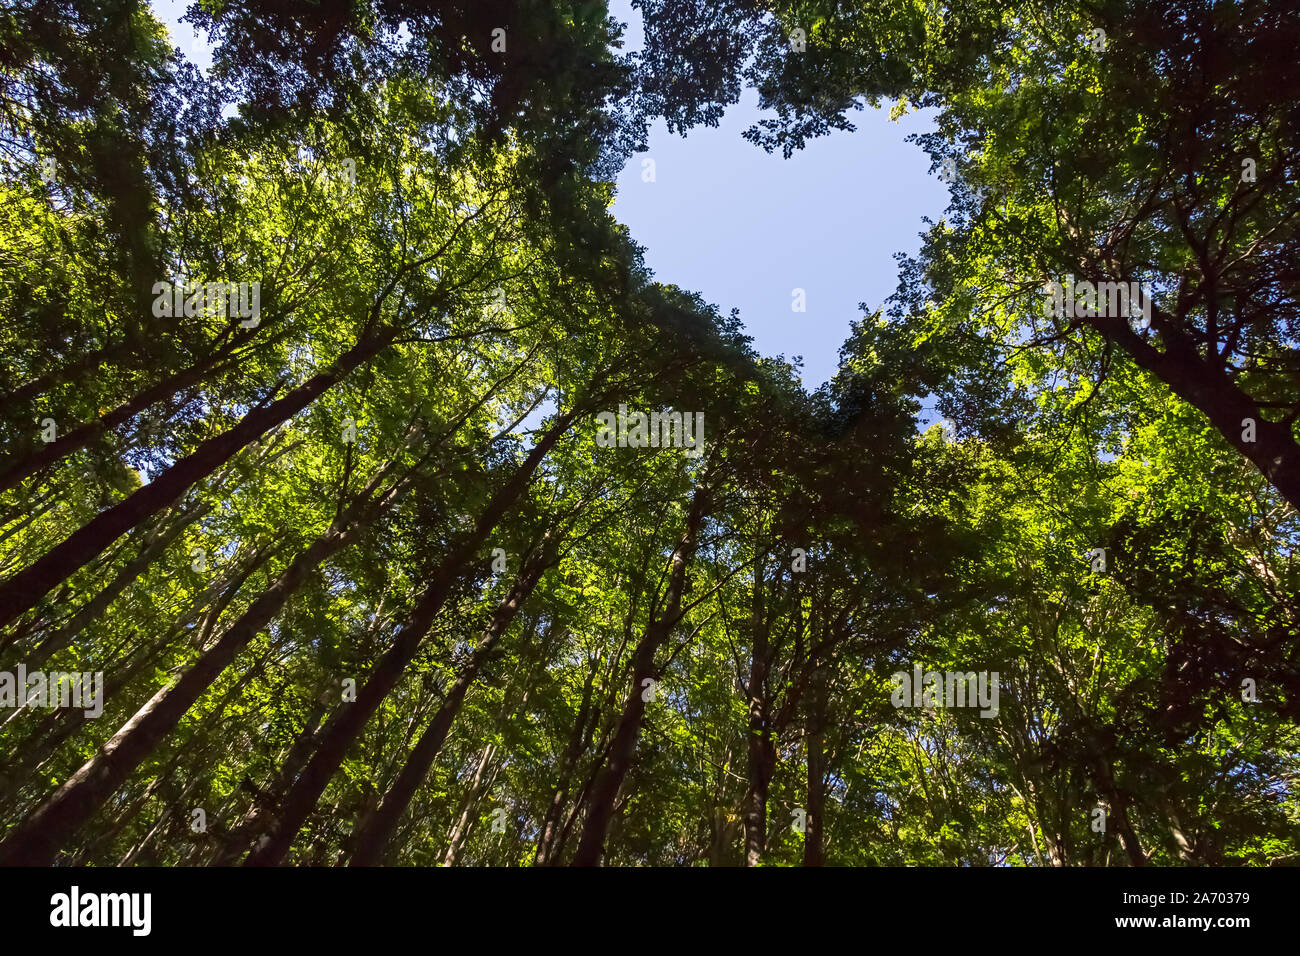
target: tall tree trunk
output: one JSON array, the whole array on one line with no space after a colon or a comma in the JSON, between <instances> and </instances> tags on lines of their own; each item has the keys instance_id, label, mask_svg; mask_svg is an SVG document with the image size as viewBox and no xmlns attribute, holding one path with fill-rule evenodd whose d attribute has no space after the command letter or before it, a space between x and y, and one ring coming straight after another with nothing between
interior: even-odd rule
<instances>
[{"instance_id":1,"label":"tall tree trunk","mask_svg":"<svg viewBox=\"0 0 1300 956\"><path fill-rule=\"evenodd\" d=\"M162 534L145 544L136 558L126 564L105 587L53 633L49 635L24 659L29 672L40 668L53 654L62 649L89 623L99 617L125 589L193 523L210 511L210 506L205 504L190 509L170 525Z\"/></svg>"},{"instance_id":2,"label":"tall tree trunk","mask_svg":"<svg viewBox=\"0 0 1300 956\"><path fill-rule=\"evenodd\" d=\"M460 814L450 833L448 847L443 857L442 866L447 867L454 866L467 839L473 822L473 808L492 785L496 774L496 766L486 780L484 775L496 751L496 744L489 744L481 753Z\"/></svg>"},{"instance_id":3,"label":"tall tree trunk","mask_svg":"<svg viewBox=\"0 0 1300 956\"><path fill-rule=\"evenodd\" d=\"M825 715L826 700L825 671L819 667L814 674L810 697L806 733L807 764L806 783L806 812L803 866L824 866L825 761L823 735L826 720Z\"/></svg>"},{"instance_id":4,"label":"tall tree trunk","mask_svg":"<svg viewBox=\"0 0 1300 956\"><path fill-rule=\"evenodd\" d=\"M763 598L762 557L755 562L751 602L751 633L752 641L751 664L748 685L749 700L747 734L747 756L748 784L744 807L745 849L745 865L750 868L758 865L765 850L767 831L767 804L770 780L773 772L775 756L770 734L767 682L770 652Z\"/></svg>"},{"instance_id":5,"label":"tall tree trunk","mask_svg":"<svg viewBox=\"0 0 1300 956\"><path fill-rule=\"evenodd\" d=\"M592 712L592 694L595 678L599 668L599 658L594 658L584 683L582 700L571 733L561 760L557 785L541 826L534 865L545 866L553 862L559 830L573 770L582 752L587 728L595 716Z\"/></svg>"},{"instance_id":6,"label":"tall tree trunk","mask_svg":"<svg viewBox=\"0 0 1300 956\"><path fill-rule=\"evenodd\" d=\"M62 842L86 822L181 719L262 627L279 611L309 574L323 561L361 536L410 484L406 478L395 483L378 502L372 499L383 472L380 472L340 515L340 520L294 559L276 580L174 684L161 688L111 739L22 824L0 842L0 865L49 865Z\"/></svg>"},{"instance_id":7,"label":"tall tree trunk","mask_svg":"<svg viewBox=\"0 0 1300 956\"><path fill-rule=\"evenodd\" d=\"M15 487L22 481L63 457L89 445L151 406L201 382L221 364L235 349L253 336L253 331L241 328L222 348L191 366L173 374L141 391L99 418L71 428L51 442L42 444L24 457L12 460L0 469L0 493Z\"/></svg>"},{"instance_id":8,"label":"tall tree trunk","mask_svg":"<svg viewBox=\"0 0 1300 956\"><path fill-rule=\"evenodd\" d=\"M129 529L176 501L185 491L217 469L247 445L298 412L382 350L396 337L396 330L391 328L362 340L342 355L330 369L319 373L278 400L249 412L236 426L202 444L147 485L96 516L38 560L0 586L0 627L5 627L39 602L43 596L89 562Z\"/></svg>"},{"instance_id":9,"label":"tall tree trunk","mask_svg":"<svg viewBox=\"0 0 1300 956\"><path fill-rule=\"evenodd\" d=\"M431 767L464 700L466 694L499 641L540 579L547 566L546 556L540 550L526 559L513 586L499 605L478 644L458 675L446 698L412 751L397 778L370 819L360 829L350 866L369 866L377 864L403 813Z\"/></svg>"},{"instance_id":10,"label":"tall tree trunk","mask_svg":"<svg viewBox=\"0 0 1300 956\"><path fill-rule=\"evenodd\" d=\"M705 487L702 482L694 493L688 515L686 531L673 554L664 611L649 624L633 656L632 682L606 763L597 776L589 798L587 815L578 847L571 866L596 866L603 855L605 839L619 790L632 762L645 710L643 681L655 678L654 655L677 623L688 564L694 555L699 527L703 518L707 496Z\"/></svg>"},{"instance_id":11,"label":"tall tree trunk","mask_svg":"<svg viewBox=\"0 0 1300 956\"><path fill-rule=\"evenodd\" d=\"M0 806L11 802L26 780L40 775L46 764L66 741L83 728L88 720L83 710L59 708L49 712L12 751L11 762L4 767L4 781L0 788ZM170 644L170 639L165 639L157 646L149 649L123 668L113 668L113 680L105 682L104 699L106 705L143 670L154 665Z\"/></svg>"},{"instance_id":12,"label":"tall tree trunk","mask_svg":"<svg viewBox=\"0 0 1300 956\"><path fill-rule=\"evenodd\" d=\"M246 866L278 865L288 852L297 833L310 814L351 745L418 652L424 638L458 578L474 558L493 529L524 492L540 464L580 411L577 406L560 417L533 449L505 486L493 496L472 533L439 565L420 600L397 635L392 646L376 664L353 701L340 705L322 735L320 747L286 796L281 811L245 861Z\"/></svg>"},{"instance_id":13,"label":"tall tree trunk","mask_svg":"<svg viewBox=\"0 0 1300 956\"><path fill-rule=\"evenodd\" d=\"M40 776L46 764L65 741L85 726L87 719L83 710L59 708L49 712L23 740L13 748L0 780L0 807L10 803L24 781ZM192 619L191 615L183 614L174 620L169 631L159 639L145 646L141 652L132 651L121 659L111 653L106 659L105 665L112 676L105 684L103 699L106 707L143 671L153 666L173 644L173 638L183 632ZM241 577L227 587L221 601L232 601Z\"/></svg>"},{"instance_id":14,"label":"tall tree trunk","mask_svg":"<svg viewBox=\"0 0 1300 956\"><path fill-rule=\"evenodd\" d=\"M203 756L214 748L212 731L220 722L223 715L232 702L243 694L248 685L264 672L265 666L273 655L268 653L246 671L222 696L215 706L203 718L202 725L196 729L187 746L178 748L171 758L165 770L160 772L159 780L165 783L179 768L183 757L191 756L201 763ZM164 816L173 809L175 802L179 801L201 777L193 776L177 801L168 800ZM155 789L152 784L146 789L147 793ZM82 849L83 856L91 847ZM83 865L80 859L73 865ZM124 860L120 865L127 865L128 860Z\"/></svg>"}]
</instances>

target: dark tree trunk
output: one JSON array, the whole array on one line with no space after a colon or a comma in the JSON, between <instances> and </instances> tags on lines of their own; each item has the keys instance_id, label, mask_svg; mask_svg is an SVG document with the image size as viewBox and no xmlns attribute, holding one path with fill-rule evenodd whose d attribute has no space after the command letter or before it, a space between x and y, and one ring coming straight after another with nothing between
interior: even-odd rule
<instances>
[{"instance_id":1,"label":"dark tree trunk","mask_svg":"<svg viewBox=\"0 0 1300 956\"><path fill-rule=\"evenodd\" d=\"M338 359L333 367L312 377L282 398L247 414L235 427L201 444L194 452L174 464L152 482L96 516L38 560L0 586L0 627L6 626L38 603L44 595L93 559L125 532L177 500L185 491L217 469L252 441L298 412L382 350L396 337L393 330L362 340Z\"/></svg>"},{"instance_id":2,"label":"dark tree trunk","mask_svg":"<svg viewBox=\"0 0 1300 956\"><path fill-rule=\"evenodd\" d=\"M762 559L758 558L755 563L751 608L751 631L752 641L751 666L748 683L749 702L747 732L747 758L748 784L744 807L745 849L745 866L750 867L758 866L766 846L768 792L775 761L775 755L770 733L767 687L770 653L763 599Z\"/></svg>"},{"instance_id":3,"label":"dark tree trunk","mask_svg":"<svg viewBox=\"0 0 1300 956\"><path fill-rule=\"evenodd\" d=\"M237 347L253 336L251 330L241 330L224 347L194 365L173 374L138 393L98 419L74 427L51 442L42 444L24 457L10 461L0 472L0 493L13 488L32 475L69 454L93 443L144 410L201 382L218 368Z\"/></svg>"},{"instance_id":4,"label":"dark tree trunk","mask_svg":"<svg viewBox=\"0 0 1300 956\"><path fill-rule=\"evenodd\" d=\"M561 761L557 785L541 826L534 866L549 866L554 860L559 829L573 771L582 752L588 725L593 721L592 704L592 694L595 677L599 668L599 660L594 658L584 684L582 701Z\"/></svg>"},{"instance_id":5,"label":"dark tree trunk","mask_svg":"<svg viewBox=\"0 0 1300 956\"><path fill-rule=\"evenodd\" d=\"M598 774L589 797L587 815L572 866L596 866L602 858L608 826L613 814L618 792L631 765L644 716L643 680L655 678L654 655L677 622L688 564L694 555L698 530L704 515L706 492L702 484L693 495L685 533L673 555L664 610L647 628L634 653L632 683L605 765Z\"/></svg>"},{"instance_id":6,"label":"dark tree trunk","mask_svg":"<svg viewBox=\"0 0 1300 956\"><path fill-rule=\"evenodd\" d=\"M0 865L49 865L62 842L84 824L165 737L254 636L281 609L302 582L322 562L355 540L397 497L397 486L389 490L379 504L372 500L378 475L341 515L342 520L300 553L278 578L173 685L163 687L90 759L65 784L0 844Z\"/></svg>"},{"instance_id":7,"label":"dark tree trunk","mask_svg":"<svg viewBox=\"0 0 1300 956\"><path fill-rule=\"evenodd\" d=\"M392 646L374 667L354 700L339 707L323 732L320 747L287 794L280 813L245 861L245 865L279 865L356 737L397 682L416 653L457 579L471 562L501 518L524 492L540 464L579 412L576 407L556 421L504 487L494 495L471 534L439 565L422 597L398 633Z\"/></svg>"},{"instance_id":8,"label":"dark tree trunk","mask_svg":"<svg viewBox=\"0 0 1300 956\"><path fill-rule=\"evenodd\" d=\"M62 649L89 623L99 617L125 589L193 523L209 511L209 506L201 505L180 516L164 533L144 545L136 558L126 564L104 588L56 631L45 638L25 660L29 671L39 669L53 654Z\"/></svg>"},{"instance_id":9,"label":"dark tree trunk","mask_svg":"<svg viewBox=\"0 0 1300 956\"><path fill-rule=\"evenodd\" d=\"M546 557L538 552L526 560L513 586L496 610L488 627L448 693L446 698L410 754L398 777L374 813L361 829L350 866L369 866L377 864L403 813L431 767L464 700L466 694L499 641L540 579L546 567Z\"/></svg>"},{"instance_id":10,"label":"dark tree trunk","mask_svg":"<svg viewBox=\"0 0 1300 956\"><path fill-rule=\"evenodd\" d=\"M805 824L803 865L808 866L824 866L825 760L823 745L823 733L825 726L826 689L824 672L819 668L813 676L806 733L807 764L806 793L807 808Z\"/></svg>"},{"instance_id":11,"label":"dark tree trunk","mask_svg":"<svg viewBox=\"0 0 1300 956\"><path fill-rule=\"evenodd\" d=\"M1164 349L1158 350L1130 327L1125 320L1093 318L1089 324L1126 350L1138 365L1166 383L1173 392L1206 415L1227 442L1255 465L1266 478L1293 507L1300 509L1300 447L1293 438L1291 425L1265 420L1256 402L1241 390L1218 363L1207 361L1179 329L1179 319L1155 308L1153 312L1154 325L1160 333ZM1246 418L1255 421L1255 442L1243 440L1243 422Z\"/></svg>"}]
</instances>

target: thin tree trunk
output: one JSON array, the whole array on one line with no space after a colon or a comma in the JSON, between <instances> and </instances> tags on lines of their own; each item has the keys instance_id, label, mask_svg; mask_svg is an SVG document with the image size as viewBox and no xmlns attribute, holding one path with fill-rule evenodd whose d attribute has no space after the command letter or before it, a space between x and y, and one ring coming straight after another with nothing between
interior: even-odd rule
<instances>
[{"instance_id":1,"label":"thin tree trunk","mask_svg":"<svg viewBox=\"0 0 1300 956\"><path fill-rule=\"evenodd\" d=\"M747 755L748 785L745 800L744 822L745 828L745 866L750 867L758 866L766 847L768 791L775 761L769 722L767 686L770 651L764 611L762 563L761 557L755 564L751 604L751 629L752 641L751 664L748 684L749 700L747 734Z\"/></svg>"},{"instance_id":2,"label":"thin tree trunk","mask_svg":"<svg viewBox=\"0 0 1300 956\"><path fill-rule=\"evenodd\" d=\"M39 603L43 596L93 559L125 532L178 499L185 491L220 467L247 445L304 408L382 350L396 337L396 330L392 328L364 339L342 355L330 369L319 373L278 400L249 412L236 426L204 442L150 483L96 516L38 560L0 586L0 628L5 626Z\"/></svg>"},{"instance_id":3,"label":"thin tree trunk","mask_svg":"<svg viewBox=\"0 0 1300 956\"><path fill-rule=\"evenodd\" d=\"M570 811L565 817L565 821L554 841L549 856L551 865L557 865L563 854L574 826L586 805L609 750L608 732L603 732L599 744L594 747L594 755L591 768L578 791ZM601 724L602 713L607 710L612 701L607 699L603 704L598 702L593 706L590 720L579 751L579 755L591 748L596 738L596 733Z\"/></svg>"},{"instance_id":4,"label":"thin tree trunk","mask_svg":"<svg viewBox=\"0 0 1300 956\"><path fill-rule=\"evenodd\" d=\"M42 444L23 458L13 460L0 471L0 492L9 490L47 466L105 436L112 430L153 405L199 383L240 345L252 336L252 330L242 330L222 348L190 367L175 373L138 393L98 419L74 427L51 442Z\"/></svg>"},{"instance_id":5,"label":"thin tree trunk","mask_svg":"<svg viewBox=\"0 0 1300 956\"><path fill-rule=\"evenodd\" d=\"M100 846L108 843L120 833L143 809L158 790L170 780L179 764L180 754L177 754L165 772L158 775L145 789L135 802L114 820L112 824L103 834L96 837L76 854L72 866L86 866L90 860L92 852Z\"/></svg>"},{"instance_id":6,"label":"thin tree trunk","mask_svg":"<svg viewBox=\"0 0 1300 956\"><path fill-rule=\"evenodd\" d=\"M654 655L677 623L688 564L694 555L698 530L703 518L707 494L702 483L693 495L685 533L673 555L664 611L647 628L634 654L632 684L606 763L597 776L589 799L587 815L578 847L571 866L596 866L603 855L605 838L620 788L631 765L644 716L643 681L655 678Z\"/></svg>"},{"instance_id":7,"label":"thin tree trunk","mask_svg":"<svg viewBox=\"0 0 1300 956\"><path fill-rule=\"evenodd\" d=\"M245 861L246 866L278 865L286 856L297 833L310 814L351 745L414 658L452 588L496 525L524 492L540 464L580 411L577 405L558 419L507 483L492 498L473 531L437 568L428 587L394 640L393 644L376 665L353 701L341 705L324 731L319 749L286 796L280 813Z\"/></svg>"},{"instance_id":8,"label":"thin tree trunk","mask_svg":"<svg viewBox=\"0 0 1300 956\"><path fill-rule=\"evenodd\" d=\"M441 747L470 687L500 639L540 579L547 565L545 554L537 553L531 561L526 559L513 586L496 610L478 645L462 668L446 698L412 751L397 778L376 810L360 830L350 866L370 866L378 863L403 813L426 776Z\"/></svg>"},{"instance_id":9,"label":"thin tree trunk","mask_svg":"<svg viewBox=\"0 0 1300 956\"><path fill-rule=\"evenodd\" d=\"M806 790L807 807L805 824L803 865L808 866L823 866L824 861L825 765L823 734L825 726L826 689L824 671L818 668L813 680L806 734L807 763Z\"/></svg>"},{"instance_id":10,"label":"thin tree trunk","mask_svg":"<svg viewBox=\"0 0 1300 956\"><path fill-rule=\"evenodd\" d=\"M496 744L489 744L481 753L475 772L460 815L450 834L449 843L442 862L443 867L454 866L471 829L473 808L492 784L496 771L484 783L484 774L496 751Z\"/></svg>"},{"instance_id":11,"label":"thin tree trunk","mask_svg":"<svg viewBox=\"0 0 1300 956\"><path fill-rule=\"evenodd\" d=\"M121 359L132 354L134 348L133 343L123 340L109 346L87 353L67 365L44 372L17 388L0 396L0 408L7 411L11 406L43 394L59 384L69 384L107 362L120 363Z\"/></svg>"},{"instance_id":12,"label":"thin tree trunk","mask_svg":"<svg viewBox=\"0 0 1300 956\"><path fill-rule=\"evenodd\" d=\"M592 665L584 683L583 696L574 725L561 760L558 783L543 820L534 861L535 866L551 865L555 855L554 851L564 807L573 770L582 752L588 724L592 722L592 694L595 677L599 668L599 658L592 659Z\"/></svg>"},{"instance_id":13,"label":"thin tree trunk","mask_svg":"<svg viewBox=\"0 0 1300 956\"><path fill-rule=\"evenodd\" d=\"M123 591L194 522L211 510L207 504L192 509L177 520L162 534L144 546L137 557L125 565L108 585L74 614L72 618L43 640L25 660L29 671L38 669L56 652L63 649L82 628L100 616Z\"/></svg>"},{"instance_id":14,"label":"thin tree trunk","mask_svg":"<svg viewBox=\"0 0 1300 956\"><path fill-rule=\"evenodd\" d=\"M85 764L29 818L0 843L0 865L49 865L62 842L85 823L173 728L262 627L272 619L316 566L361 536L409 485L408 476L395 483L378 503L371 498L382 477L382 470L345 510L336 524L298 555L279 577L174 684L162 688Z\"/></svg>"},{"instance_id":15,"label":"thin tree trunk","mask_svg":"<svg viewBox=\"0 0 1300 956\"><path fill-rule=\"evenodd\" d=\"M120 862L117 866L130 866L138 856L170 819L173 813L192 789L200 777L194 776L186 785L175 801L169 801L163 808L154 826L136 846L132 848Z\"/></svg>"},{"instance_id":16,"label":"thin tree trunk","mask_svg":"<svg viewBox=\"0 0 1300 956\"><path fill-rule=\"evenodd\" d=\"M316 732L327 709L323 697L314 707L270 786L261 792L250 786L253 793L253 800L245 814L223 841L209 861L210 866L232 866L246 852L254 834L266 815L273 809L268 802L283 792L304 766L310 754L312 745L316 739Z\"/></svg>"}]
</instances>

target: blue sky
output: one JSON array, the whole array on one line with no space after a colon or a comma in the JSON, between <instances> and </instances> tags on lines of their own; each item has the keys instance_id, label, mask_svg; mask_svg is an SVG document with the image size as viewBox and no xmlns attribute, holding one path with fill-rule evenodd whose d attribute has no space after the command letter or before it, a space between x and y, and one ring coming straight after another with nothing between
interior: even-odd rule
<instances>
[{"instance_id":1,"label":"blue sky","mask_svg":"<svg viewBox=\"0 0 1300 956\"><path fill-rule=\"evenodd\" d=\"M839 132L813 141L787 160L744 141L742 133L760 117L756 94L748 90L716 128L698 127L683 137L670 134L661 120L653 128L647 153L634 155L619 178L614 215L629 227L659 281L695 291L726 313L736 307L760 354L804 357L804 387L814 388L833 375L851 322L862 315L859 302L875 308L898 286L894 252L916 253L925 215L937 221L948 201L948 188L928 172L930 160L918 145L903 142L907 135L933 129L932 114L909 114L892 123L885 108L854 113L854 133ZM640 17L627 0L613 0L610 13L629 24L625 49L640 48ZM805 290L806 312L792 312L793 289ZM643 182L642 159L654 159L655 182Z\"/></svg>"},{"instance_id":2,"label":"blue sky","mask_svg":"<svg viewBox=\"0 0 1300 956\"><path fill-rule=\"evenodd\" d=\"M923 216L938 220L948 200L948 189L928 171L928 156L905 136L932 128L930 116L910 114L892 123L884 109L854 113L855 133L835 133L814 141L787 160L744 141L741 133L759 117L756 95L748 91L715 128L698 127L684 137L670 134L661 121L652 128L648 152L634 155L618 179L614 214L646 250L645 259L659 281L697 292L725 313L736 307L760 354L804 357L803 385L813 389L834 374L840 347L853 320L862 315L859 303L877 307L896 289L897 273L894 252L917 252ZM211 63L206 43L188 24L179 24L188 0L153 0L153 8L187 58L204 69ZM640 48L640 19L627 0L613 0L610 13L629 24L625 49ZM792 311L793 289L804 289L806 312ZM643 159L654 160L654 182L643 181Z\"/></svg>"}]
</instances>

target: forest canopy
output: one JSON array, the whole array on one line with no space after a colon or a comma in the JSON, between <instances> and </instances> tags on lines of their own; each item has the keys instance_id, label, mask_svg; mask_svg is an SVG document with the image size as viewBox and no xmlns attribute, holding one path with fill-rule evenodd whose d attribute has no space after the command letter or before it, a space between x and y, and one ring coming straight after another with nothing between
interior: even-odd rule
<instances>
[{"instance_id":1,"label":"forest canopy","mask_svg":"<svg viewBox=\"0 0 1300 956\"><path fill-rule=\"evenodd\" d=\"M0 865L855 865L998 866L1282 865L1300 863L1300 564L1300 178L1300 9L1279 0L955 0L638 0L646 42L636 53L602 0L200 0L187 14L214 50L208 73L187 62L141 0L10 0L0 18ZM897 293L854 324L832 381L808 391L791 361L759 355L741 320L646 268L640 246L611 212L615 177L661 120L676 134L713 124L750 89L764 114L745 139L788 158L815 137L843 135L861 109L935 110L935 130L917 138L952 201L900 267Z\"/></svg>"}]
</instances>

